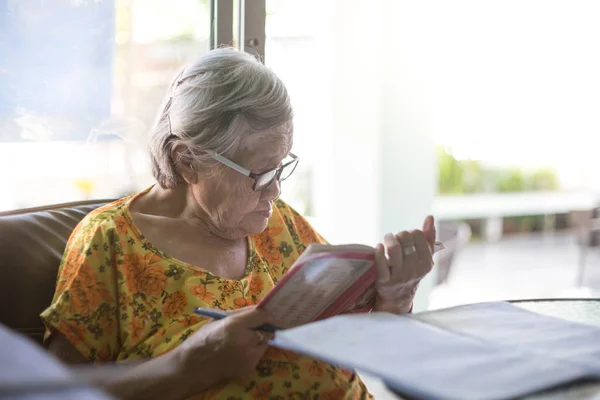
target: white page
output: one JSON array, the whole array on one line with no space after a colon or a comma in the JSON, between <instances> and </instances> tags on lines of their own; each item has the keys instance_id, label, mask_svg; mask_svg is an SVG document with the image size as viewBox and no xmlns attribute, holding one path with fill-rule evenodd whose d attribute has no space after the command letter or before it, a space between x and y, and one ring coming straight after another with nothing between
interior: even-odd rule
<instances>
[{"instance_id":1,"label":"white page","mask_svg":"<svg viewBox=\"0 0 600 400\"><path fill-rule=\"evenodd\" d=\"M496 399L511 398L591 375L586 369L580 366L563 362L521 349L487 343L469 336L460 336L410 318L381 313L357 315L344 315L277 333L274 344L351 368L355 368L380 377L392 388L405 395L428 399Z\"/></svg>"},{"instance_id":2,"label":"white page","mask_svg":"<svg viewBox=\"0 0 600 400\"><path fill-rule=\"evenodd\" d=\"M534 313L504 302L475 304L465 307L460 307L444 312L428 312L414 315L413 318L439 326L462 335L468 335L495 343L523 349L529 352L536 352L545 356L580 364L595 371L600 375L600 328L594 326L569 322L561 319ZM533 332L525 335L524 332Z\"/></svg>"},{"instance_id":3,"label":"white page","mask_svg":"<svg viewBox=\"0 0 600 400\"><path fill-rule=\"evenodd\" d=\"M28 399L85 400L108 400L113 398L97 390L81 386L68 389L50 389L62 384L67 384L75 381L69 369L54 358L38 345L25 338L18 335L5 328L0 323L0 399L19 399L23 400ZM7 387L14 387L22 383L25 388L29 388L31 393L23 392L18 394L14 391L8 392ZM49 390L42 390L42 386L46 386ZM32 389L41 389L34 393Z\"/></svg>"}]
</instances>

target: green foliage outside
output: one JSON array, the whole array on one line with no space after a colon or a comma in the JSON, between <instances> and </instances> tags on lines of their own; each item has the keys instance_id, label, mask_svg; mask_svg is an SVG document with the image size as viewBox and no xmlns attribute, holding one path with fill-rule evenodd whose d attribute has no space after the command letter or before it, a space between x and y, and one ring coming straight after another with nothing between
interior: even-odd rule
<instances>
[{"instance_id":1,"label":"green foliage outside","mask_svg":"<svg viewBox=\"0 0 600 400\"><path fill-rule=\"evenodd\" d=\"M462 194L488 192L512 192L554 190L558 190L558 181L555 171L549 168L540 169L530 172L516 168L500 169L486 169L476 160L458 160L442 147L437 147L438 173L438 194Z\"/></svg>"},{"instance_id":2,"label":"green foliage outside","mask_svg":"<svg viewBox=\"0 0 600 400\"><path fill-rule=\"evenodd\" d=\"M532 171L526 171L518 168L496 169L486 169L476 160L458 160L442 147L437 147L438 173L438 194L464 194L488 192L494 192L505 193L514 192L555 190L560 189L555 171L549 168L545 168ZM529 231L542 230L544 223L544 216L525 216L523 217L509 218L505 219L505 229L511 231Z\"/></svg>"},{"instance_id":3,"label":"green foliage outside","mask_svg":"<svg viewBox=\"0 0 600 400\"><path fill-rule=\"evenodd\" d=\"M483 178L484 172L478 162L473 160L463 161L458 161L442 147L437 147L438 173L438 190L440 194L456 194L480 192L484 190L484 180Z\"/></svg>"}]
</instances>

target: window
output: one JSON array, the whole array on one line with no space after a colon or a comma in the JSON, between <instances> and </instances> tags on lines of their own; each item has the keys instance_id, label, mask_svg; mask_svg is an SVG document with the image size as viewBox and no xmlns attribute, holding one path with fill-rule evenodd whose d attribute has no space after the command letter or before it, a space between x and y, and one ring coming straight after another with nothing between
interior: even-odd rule
<instances>
[{"instance_id":1,"label":"window","mask_svg":"<svg viewBox=\"0 0 600 400\"><path fill-rule=\"evenodd\" d=\"M45 2L30 0L16 1L0 1L0 162L2 195L0 199L0 210L4 210L91 198L114 198L142 189L152 183L146 148L147 137L170 80L181 66L209 50L211 35L211 9L209 0L177 0L177 6L161 0L58 0L49 5Z\"/></svg>"}]
</instances>

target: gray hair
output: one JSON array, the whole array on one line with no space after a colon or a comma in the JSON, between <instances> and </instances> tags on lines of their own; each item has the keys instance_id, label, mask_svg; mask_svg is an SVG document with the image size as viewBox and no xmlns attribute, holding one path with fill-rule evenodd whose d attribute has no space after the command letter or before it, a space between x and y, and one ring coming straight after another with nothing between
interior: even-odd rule
<instances>
[{"instance_id":1,"label":"gray hair","mask_svg":"<svg viewBox=\"0 0 600 400\"><path fill-rule=\"evenodd\" d=\"M280 126L292 120L293 115L289 97L283 82L269 69L250 54L230 48L223 48L210 51L182 70L170 85L167 98L151 134L150 149L153 175L162 188L173 188L184 181L177 170L177 162L201 164L214 161L205 153L208 149L224 155L231 155L236 151L243 136L240 129L245 121L255 131L264 130ZM174 160L172 154L173 148L181 144L188 148L182 159Z\"/></svg>"}]
</instances>

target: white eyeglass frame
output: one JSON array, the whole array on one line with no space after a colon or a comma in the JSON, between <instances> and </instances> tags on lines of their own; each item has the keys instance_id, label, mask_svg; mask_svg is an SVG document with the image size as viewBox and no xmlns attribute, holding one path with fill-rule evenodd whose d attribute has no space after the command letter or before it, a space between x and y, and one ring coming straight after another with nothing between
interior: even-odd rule
<instances>
[{"instance_id":1,"label":"white eyeglass frame","mask_svg":"<svg viewBox=\"0 0 600 400\"><path fill-rule=\"evenodd\" d=\"M261 191L267 188L276 180L283 181L293 174L299 161L299 157L292 153L288 155L293 159L279 167L275 168L259 173L254 173L212 150L207 150L206 152L210 157L228 167L254 180L253 187L253 191ZM270 182L262 189L257 189L257 185L260 178L264 175L274 172L276 172ZM294 168L286 178L281 179L281 174L284 168L292 164L295 163Z\"/></svg>"}]
</instances>

